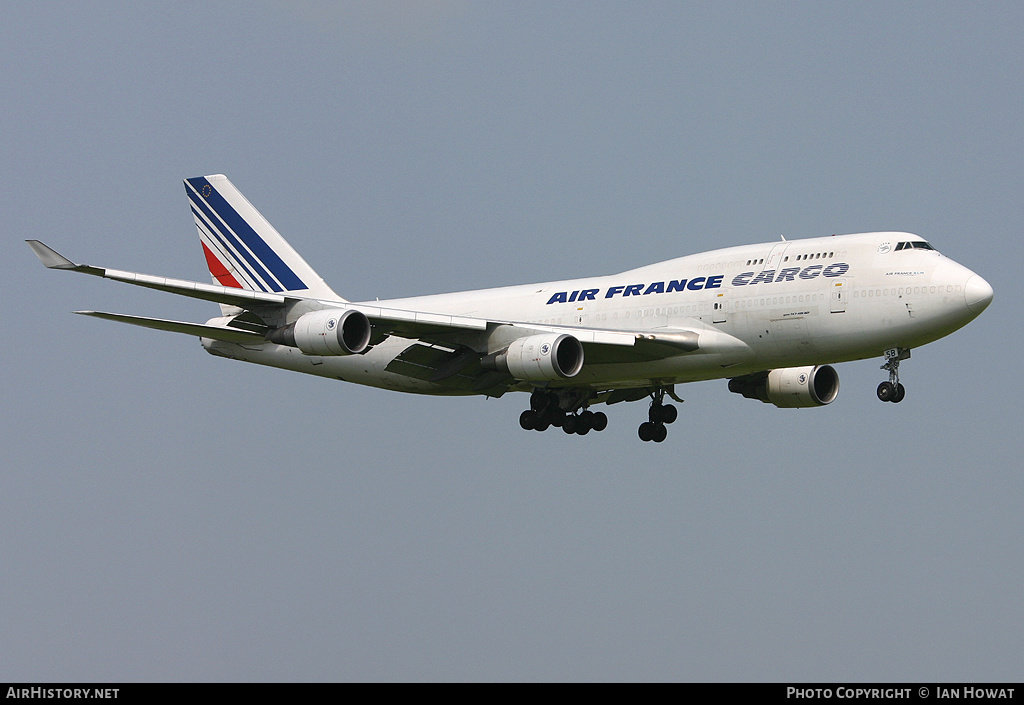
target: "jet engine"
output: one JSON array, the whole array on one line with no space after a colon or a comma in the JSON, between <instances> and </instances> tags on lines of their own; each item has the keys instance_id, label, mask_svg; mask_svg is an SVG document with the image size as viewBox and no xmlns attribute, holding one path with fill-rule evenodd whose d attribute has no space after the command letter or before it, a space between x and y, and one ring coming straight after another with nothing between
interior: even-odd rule
<instances>
[{"instance_id":1,"label":"jet engine","mask_svg":"<svg viewBox=\"0 0 1024 705\"><path fill-rule=\"evenodd\" d=\"M771 403L781 408L796 408L822 406L831 403L837 396L839 389L839 377L834 368L829 365L799 367L776 369L735 378L729 380L729 390L749 398L758 399L765 403Z\"/></svg>"},{"instance_id":2,"label":"jet engine","mask_svg":"<svg viewBox=\"0 0 1024 705\"><path fill-rule=\"evenodd\" d=\"M507 372L517 379L525 381L552 381L574 377L582 369L584 358L583 346L578 339L568 334L551 333L525 337L514 340L505 351L484 357L481 361L482 366Z\"/></svg>"},{"instance_id":3,"label":"jet engine","mask_svg":"<svg viewBox=\"0 0 1024 705\"><path fill-rule=\"evenodd\" d=\"M270 342L297 348L306 354L314 355L337 356L363 353L368 345L371 333L371 327L364 313L350 309L328 309L304 314L293 323L274 330L267 337Z\"/></svg>"}]
</instances>

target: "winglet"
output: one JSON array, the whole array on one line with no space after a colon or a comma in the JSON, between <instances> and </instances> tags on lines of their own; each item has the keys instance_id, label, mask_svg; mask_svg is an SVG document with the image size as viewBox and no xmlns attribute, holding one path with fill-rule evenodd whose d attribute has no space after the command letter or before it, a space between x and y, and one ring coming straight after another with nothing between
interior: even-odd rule
<instances>
[{"instance_id":1,"label":"winglet","mask_svg":"<svg viewBox=\"0 0 1024 705\"><path fill-rule=\"evenodd\" d=\"M99 276L105 276L106 270L102 268L86 265L77 264L73 262L38 240L31 239L26 241L40 260L47 268L69 270Z\"/></svg>"},{"instance_id":2,"label":"winglet","mask_svg":"<svg viewBox=\"0 0 1024 705\"><path fill-rule=\"evenodd\" d=\"M40 260L47 268L62 269L74 269L78 267L75 263L69 260L38 240L31 239L26 241Z\"/></svg>"}]
</instances>

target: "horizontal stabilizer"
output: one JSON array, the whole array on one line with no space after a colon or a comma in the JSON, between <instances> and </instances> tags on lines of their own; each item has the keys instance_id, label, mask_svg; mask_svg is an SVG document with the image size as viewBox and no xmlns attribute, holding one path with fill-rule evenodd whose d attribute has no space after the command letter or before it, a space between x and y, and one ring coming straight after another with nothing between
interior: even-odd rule
<instances>
[{"instance_id":1,"label":"horizontal stabilizer","mask_svg":"<svg viewBox=\"0 0 1024 705\"><path fill-rule=\"evenodd\" d=\"M266 342L265 336L251 332L232 328L128 315L91 311L78 311L74 313L154 329L182 333L199 337L204 337L231 343L248 344L261 344Z\"/></svg>"}]
</instances>

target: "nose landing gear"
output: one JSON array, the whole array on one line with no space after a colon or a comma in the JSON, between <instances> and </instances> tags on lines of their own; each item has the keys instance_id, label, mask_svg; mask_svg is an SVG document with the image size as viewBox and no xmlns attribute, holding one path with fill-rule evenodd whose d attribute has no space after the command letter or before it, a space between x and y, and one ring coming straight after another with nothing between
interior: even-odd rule
<instances>
[{"instance_id":1,"label":"nose landing gear","mask_svg":"<svg viewBox=\"0 0 1024 705\"><path fill-rule=\"evenodd\" d=\"M905 398L905 387L899 383L899 364L901 360L909 359L911 355L910 350L905 348L891 348L884 352L886 363L880 369L889 370L889 381L881 383L877 389L877 395L880 401L898 403Z\"/></svg>"}]
</instances>

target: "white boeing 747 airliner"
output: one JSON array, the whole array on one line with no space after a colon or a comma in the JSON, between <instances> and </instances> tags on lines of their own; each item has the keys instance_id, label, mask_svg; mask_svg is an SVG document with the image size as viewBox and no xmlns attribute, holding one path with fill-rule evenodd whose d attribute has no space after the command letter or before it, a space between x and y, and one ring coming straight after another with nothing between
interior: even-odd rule
<instances>
[{"instance_id":1,"label":"white boeing 747 airliner","mask_svg":"<svg viewBox=\"0 0 1024 705\"><path fill-rule=\"evenodd\" d=\"M186 179L185 186L213 285L76 264L35 239L27 241L43 264L218 303L222 314L202 324L92 311L81 314L199 337L204 349L214 355L388 389L425 394L499 396L511 391L530 392L530 408L520 415L521 428L542 431L551 426L580 435L606 428L607 416L591 406L651 398L648 419L638 427L641 440L661 442L678 413L664 396L677 400L674 384L727 377L730 391L782 407L819 407L835 400L840 384L832 363L883 356L888 377L876 390L879 400L899 403L906 394L897 371L912 349L942 338L970 322L990 304L994 291L982 277L939 253L920 236L898 232L864 233L733 247L678 258L607 276L382 301L351 302L338 296L222 174Z\"/></svg>"}]
</instances>

